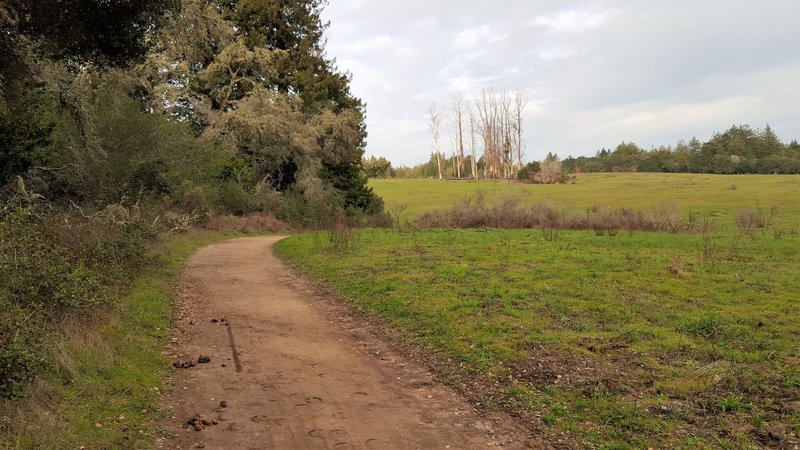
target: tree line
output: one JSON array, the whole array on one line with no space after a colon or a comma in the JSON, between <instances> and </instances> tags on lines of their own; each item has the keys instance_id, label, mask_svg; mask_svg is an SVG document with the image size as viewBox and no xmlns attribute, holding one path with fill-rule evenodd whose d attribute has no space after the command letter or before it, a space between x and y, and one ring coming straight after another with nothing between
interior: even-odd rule
<instances>
[{"instance_id":1,"label":"tree line","mask_svg":"<svg viewBox=\"0 0 800 450\"><path fill-rule=\"evenodd\" d=\"M786 144L780 140L769 124L762 130L745 125L733 126L726 131L715 133L706 143L694 138L688 141L679 141L675 146L667 145L646 150L631 142L623 142L613 149L601 149L593 156L568 157L562 160L556 154L550 153L541 161L531 161L521 165L518 160L511 168L516 170L513 175L520 180L541 183L560 182L565 174L587 172L664 172L687 173L742 174L800 174L800 145L795 139ZM433 152L428 161L415 165L394 168L387 159L374 157L364 162L369 178L436 178L441 173L443 178L458 178L458 155L443 156ZM465 157L468 166L474 163L480 178L492 178L490 166L485 152L476 160L470 154Z\"/></svg>"},{"instance_id":2,"label":"tree line","mask_svg":"<svg viewBox=\"0 0 800 450\"><path fill-rule=\"evenodd\" d=\"M732 174L800 174L800 145L795 139L787 144L780 140L772 128L768 125L762 130L753 128L747 125L733 126L723 133L715 133L706 143L694 138L687 142L682 140L674 146L663 146L647 150L643 149L631 142L623 142L612 150L602 149L591 157L569 157L563 160L563 168L571 173L580 172L666 172Z\"/></svg>"}]
</instances>

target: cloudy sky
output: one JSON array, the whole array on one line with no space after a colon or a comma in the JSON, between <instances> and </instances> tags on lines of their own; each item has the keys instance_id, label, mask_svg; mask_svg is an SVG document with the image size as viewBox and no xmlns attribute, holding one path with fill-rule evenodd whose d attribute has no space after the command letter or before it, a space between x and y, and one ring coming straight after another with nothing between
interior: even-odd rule
<instances>
[{"instance_id":1,"label":"cloudy sky","mask_svg":"<svg viewBox=\"0 0 800 450\"><path fill-rule=\"evenodd\" d=\"M432 140L427 129L426 111L432 102L445 110L453 93L474 94L484 88L524 90L530 99L525 115L525 142L527 159L541 159L549 150L563 156L593 155L601 147L612 148L624 139L648 148L695 136L703 140L735 123L762 127L768 122L785 141L800 136L800 0L611 0L605 1L417 0L391 1L371 0L331 0L323 16L332 23L328 31L328 54L353 75L352 92L367 102L368 155L385 156L396 166L423 162L430 156Z\"/></svg>"}]
</instances>

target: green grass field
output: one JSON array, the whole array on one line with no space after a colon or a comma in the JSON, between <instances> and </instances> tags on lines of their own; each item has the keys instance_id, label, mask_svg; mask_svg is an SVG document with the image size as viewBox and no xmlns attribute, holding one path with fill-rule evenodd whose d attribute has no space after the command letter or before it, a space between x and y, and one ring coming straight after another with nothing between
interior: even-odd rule
<instances>
[{"instance_id":1,"label":"green grass field","mask_svg":"<svg viewBox=\"0 0 800 450\"><path fill-rule=\"evenodd\" d=\"M404 213L409 217L414 217L424 212L448 208L456 202L474 194L478 190L483 191L488 198L501 198L505 196L517 196L527 201L547 203L557 207L583 209L597 205L615 207L643 208L667 204L673 205L687 212L712 213L728 215L742 208L779 208L786 223L791 223L800 218L800 176L667 174L657 173L615 173L611 174L582 174L577 176L573 184L555 185L534 185L505 181L445 181L425 179L415 180L382 179L369 181L376 193L384 198L387 211L391 211L396 205L406 205Z\"/></svg>"},{"instance_id":2,"label":"green grass field","mask_svg":"<svg viewBox=\"0 0 800 450\"><path fill-rule=\"evenodd\" d=\"M418 180L375 181L371 184L388 202L406 203L408 216L450 205L479 188L501 198L506 193L575 208L598 205L640 208L671 203L686 211L716 214L715 231L703 234L629 233L601 234L590 231L562 231L554 235L537 230L363 230L350 235L324 233L298 235L279 243L278 254L327 283L354 306L386 319L410 338L485 387L479 399L486 405L521 412L537 431L563 438L576 447L623 448L791 448L800 441L800 177L721 177L698 175L604 174L579 177L576 184L556 186L529 186L507 183ZM738 209L776 207L773 220L767 227L742 235L733 221Z\"/></svg>"}]
</instances>

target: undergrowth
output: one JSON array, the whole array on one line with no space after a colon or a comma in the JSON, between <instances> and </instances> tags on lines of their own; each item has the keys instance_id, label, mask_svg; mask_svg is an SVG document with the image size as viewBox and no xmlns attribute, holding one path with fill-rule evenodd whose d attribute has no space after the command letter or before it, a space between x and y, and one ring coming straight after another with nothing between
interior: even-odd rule
<instances>
[{"instance_id":1,"label":"undergrowth","mask_svg":"<svg viewBox=\"0 0 800 450\"><path fill-rule=\"evenodd\" d=\"M83 235L77 254L86 255L78 265L97 276L95 296L80 296L80 292L70 291L73 279L69 277L50 282L42 280L39 293L45 294L44 288L76 292L74 299L85 300L81 305L69 295L71 304L47 302L45 297L34 307L27 304L12 312L19 319L36 312L24 323L18 321L3 330L3 340L17 333L18 347L3 347L3 351L12 356L17 377L5 400L0 401L0 448L146 448L152 446L157 433L150 424L162 414L155 408L158 392L169 367L161 352L167 340L174 294L170 285L179 274L187 257L199 247L233 235L229 233L190 232L178 235L172 234L166 241L150 237L146 242L122 232L131 242L102 241L90 246L91 239ZM64 264L63 248L36 236L34 223L29 228L35 251L47 252L55 264ZM114 271L116 281L123 272L127 274L129 283L107 284L107 269ZM97 267L102 260L108 264L105 268ZM108 238L109 228L103 228L103 235ZM88 223L79 223L78 227L88 227ZM114 258L120 266L108 262Z\"/></svg>"}]
</instances>

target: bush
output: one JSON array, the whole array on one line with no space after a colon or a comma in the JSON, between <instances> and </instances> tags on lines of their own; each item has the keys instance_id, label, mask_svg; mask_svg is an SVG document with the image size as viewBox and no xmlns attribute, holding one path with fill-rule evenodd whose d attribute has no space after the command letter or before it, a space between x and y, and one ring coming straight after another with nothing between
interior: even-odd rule
<instances>
[{"instance_id":1,"label":"bush","mask_svg":"<svg viewBox=\"0 0 800 450\"><path fill-rule=\"evenodd\" d=\"M756 229L765 227L766 223L762 210L743 210L738 212L736 219L736 223L741 233L746 234L750 234Z\"/></svg>"},{"instance_id":2,"label":"bush","mask_svg":"<svg viewBox=\"0 0 800 450\"><path fill-rule=\"evenodd\" d=\"M100 285L98 273L85 265L72 263L64 250L45 240L28 211L22 211L6 217L0 224L0 271L5 275L1 282L5 292L12 303L33 308L53 309L72 306L89 306L100 302L99 289Z\"/></svg>"},{"instance_id":3,"label":"bush","mask_svg":"<svg viewBox=\"0 0 800 450\"><path fill-rule=\"evenodd\" d=\"M29 311L9 302L7 298L0 294L0 309L3 313L0 317L0 399L15 399L24 395L25 388L43 366L44 362L40 356L41 344L41 329L42 318L37 309Z\"/></svg>"},{"instance_id":4,"label":"bush","mask_svg":"<svg viewBox=\"0 0 800 450\"><path fill-rule=\"evenodd\" d=\"M219 205L224 212L239 215L246 214L254 210L254 203L250 195L241 185L234 182L224 182L220 188L219 195Z\"/></svg>"},{"instance_id":5,"label":"bush","mask_svg":"<svg viewBox=\"0 0 800 450\"><path fill-rule=\"evenodd\" d=\"M253 213L243 216L235 216L231 215L219 216L212 216L205 225L206 228L213 231L263 232L281 232L286 231L290 228L286 223L267 213Z\"/></svg>"},{"instance_id":6,"label":"bush","mask_svg":"<svg viewBox=\"0 0 800 450\"><path fill-rule=\"evenodd\" d=\"M173 201L174 205L181 209L191 212L205 213L211 210L213 201L207 190L202 186L196 184L190 180L184 180L176 190L173 195Z\"/></svg>"},{"instance_id":7,"label":"bush","mask_svg":"<svg viewBox=\"0 0 800 450\"><path fill-rule=\"evenodd\" d=\"M417 219L417 225L423 228L454 228L579 229L595 230L600 235L607 231L615 234L617 230L640 231L679 232L683 231L692 232L707 231L710 226L708 222L698 223L695 218L683 219L675 206L660 206L644 211L640 211L624 208L616 209L590 208L585 215L572 211L561 211L544 204L527 204L516 198L509 198L493 204L488 204L480 193L474 198L468 198L458 203L449 210L426 213Z\"/></svg>"},{"instance_id":8,"label":"bush","mask_svg":"<svg viewBox=\"0 0 800 450\"><path fill-rule=\"evenodd\" d=\"M136 207L128 208L116 203L88 216L76 209L44 217L39 226L42 234L47 241L63 249L70 257L72 263L96 269L106 284L120 278L127 278L130 273L143 265L146 261L146 242L155 237L156 230L149 221L142 217Z\"/></svg>"},{"instance_id":9,"label":"bush","mask_svg":"<svg viewBox=\"0 0 800 450\"><path fill-rule=\"evenodd\" d=\"M139 217L138 210L117 205L111 205L89 216L77 209L40 218L32 209L5 208L0 220L0 281L0 323L0 398L16 398L22 395L26 386L45 365L42 356L57 324L69 312L98 306L109 301L114 291L120 289L134 270L146 262L145 241L154 235L152 228Z\"/></svg>"}]
</instances>

